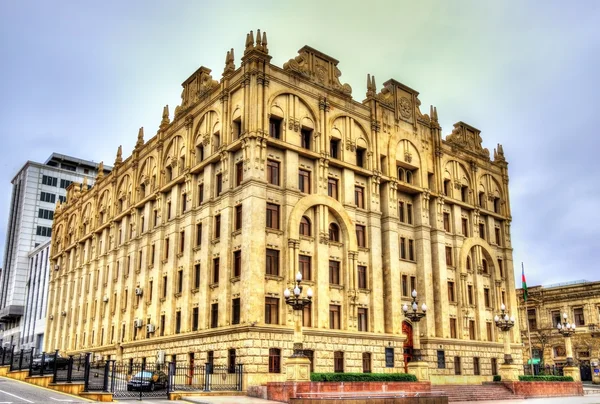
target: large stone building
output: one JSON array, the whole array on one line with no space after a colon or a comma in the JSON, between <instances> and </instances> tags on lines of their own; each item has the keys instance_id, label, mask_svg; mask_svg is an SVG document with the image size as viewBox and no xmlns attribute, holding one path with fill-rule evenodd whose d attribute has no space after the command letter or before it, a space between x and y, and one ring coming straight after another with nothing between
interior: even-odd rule
<instances>
[{"instance_id":1,"label":"large stone building","mask_svg":"<svg viewBox=\"0 0 600 404\"><path fill-rule=\"evenodd\" d=\"M528 287L528 302L523 301L522 289L517 289L522 338L524 342L523 355L525 364L534 364L534 372L560 372L567 363L568 352L565 347L565 338L557 330L558 323L565 320L561 317L566 313L568 322L575 325L575 332L571 338L573 364L579 367L582 381L590 381L596 369L600 369L600 282L576 281L553 285ZM533 362L531 359L527 333L527 321L529 325ZM600 382L600 376L597 375L597 382Z\"/></svg>"},{"instance_id":2,"label":"large stone building","mask_svg":"<svg viewBox=\"0 0 600 404\"><path fill-rule=\"evenodd\" d=\"M119 360L155 358L157 350L164 350L170 360L223 363L234 360L243 363L250 383L285 379L285 359L293 352L293 314L282 295L299 270L314 293L312 306L303 312L304 344L315 371L376 372L403 372L412 352L413 326L404 319L402 308L415 288L429 309L414 336L420 338L423 358L434 382L458 375L489 381L503 357L502 337L492 322L501 302L516 308L511 242L507 163L500 145L491 160L478 129L459 121L444 141L435 107L422 114L417 91L391 78L378 91L374 77L368 76L366 99L355 102L350 85L341 83L337 60L307 46L281 67L270 64L266 34L248 34L239 69L230 50L220 82L203 66L183 82L182 99L171 120L166 106L157 135L146 141L141 128L132 155L123 161L120 148L111 175L100 176L92 190L80 190L76 183L69 191L66 204L58 206L53 231L49 313L47 348L74 352L92 351ZM518 326L512 349L516 364L522 362Z\"/></svg>"},{"instance_id":3,"label":"large stone building","mask_svg":"<svg viewBox=\"0 0 600 404\"><path fill-rule=\"evenodd\" d=\"M93 184L97 171L97 163L53 152L44 163L27 161L12 180L12 194L6 236L4 255L4 262L0 279L0 321L2 328L0 335L0 345L4 347L15 346L20 349L22 343L28 343L33 341L24 341L21 332L23 328L22 318L25 311L25 301L27 293L27 282L30 269L30 252L41 244L50 240L54 208L57 201L63 201L66 197L66 188L74 181L85 181L89 185ZM43 338L40 334L32 338ZM43 343L39 340L38 345Z\"/></svg>"}]
</instances>

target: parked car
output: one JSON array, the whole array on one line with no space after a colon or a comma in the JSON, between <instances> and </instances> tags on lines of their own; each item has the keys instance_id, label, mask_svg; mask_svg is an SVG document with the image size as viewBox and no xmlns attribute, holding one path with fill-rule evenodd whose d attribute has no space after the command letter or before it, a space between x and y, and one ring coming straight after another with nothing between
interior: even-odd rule
<instances>
[{"instance_id":1,"label":"parked car","mask_svg":"<svg viewBox=\"0 0 600 404\"><path fill-rule=\"evenodd\" d=\"M44 369L50 370L54 369L54 362L55 358L54 354L46 354L44 360ZM57 369L67 369L69 361L69 359L61 356L59 353L56 359L56 363ZM37 370L41 368L42 364L42 355L37 355L33 358L32 365L32 369Z\"/></svg>"},{"instance_id":2,"label":"parked car","mask_svg":"<svg viewBox=\"0 0 600 404\"><path fill-rule=\"evenodd\" d=\"M127 382L127 391L138 390L142 390L153 391L157 389L163 389L167 387L168 383L168 375L161 371L142 371L133 375L131 379Z\"/></svg>"}]
</instances>

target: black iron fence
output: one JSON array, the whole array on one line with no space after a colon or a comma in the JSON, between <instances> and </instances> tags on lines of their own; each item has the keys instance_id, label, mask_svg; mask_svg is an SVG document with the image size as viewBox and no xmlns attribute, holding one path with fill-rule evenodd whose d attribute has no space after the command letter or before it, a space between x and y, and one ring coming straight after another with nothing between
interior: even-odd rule
<instances>
[{"instance_id":1,"label":"black iron fence","mask_svg":"<svg viewBox=\"0 0 600 404\"><path fill-rule=\"evenodd\" d=\"M4 366L9 365L12 363L12 359L14 352L14 346L10 348L0 348L1 350L0 365Z\"/></svg>"},{"instance_id":2,"label":"black iron fence","mask_svg":"<svg viewBox=\"0 0 600 404\"><path fill-rule=\"evenodd\" d=\"M175 363L171 363L169 372L170 378L170 384L173 391L201 391L206 390L206 380L205 365L198 365L184 366Z\"/></svg>"},{"instance_id":3,"label":"black iron fence","mask_svg":"<svg viewBox=\"0 0 600 404\"><path fill-rule=\"evenodd\" d=\"M12 358L10 362L10 371L14 371L29 370L33 359L34 351L34 347L29 350L25 350L21 349L17 352L15 352L13 347L12 354Z\"/></svg>"}]
</instances>

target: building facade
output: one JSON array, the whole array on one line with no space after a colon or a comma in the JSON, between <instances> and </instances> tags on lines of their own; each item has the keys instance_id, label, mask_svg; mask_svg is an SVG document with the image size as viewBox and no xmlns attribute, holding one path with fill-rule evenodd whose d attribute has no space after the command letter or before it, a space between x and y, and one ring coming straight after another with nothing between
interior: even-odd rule
<instances>
[{"instance_id":1,"label":"building facade","mask_svg":"<svg viewBox=\"0 0 600 404\"><path fill-rule=\"evenodd\" d=\"M50 258L50 240L48 240L36 248L29 255L29 271L26 286L26 295L23 319L23 325L21 333L21 348L26 349L35 348L36 352L42 352L44 335L46 323L46 315L48 295L48 287Z\"/></svg>"},{"instance_id":2,"label":"building facade","mask_svg":"<svg viewBox=\"0 0 600 404\"><path fill-rule=\"evenodd\" d=\"M547 371L560 372L567 362L567 355L564 338L557 330L557 324L562 321L561 317L566 313L568 322L576 326L575 334L571 337L574 365L580 367L581 381L591 381L595 369L599 369L600 355L600 282L576 281L556 285L528 287L528 302L523 301L522 289L517 289L517 295L519 299L519 317L521 324L522 338L524 342L523 355L525 365L534 363L534 372ZM530 333L533 361L531 361L527 332L527 325Z\"/></svg>"},{"instance_id":3,"label":"building facade","mask_svg":"<svg viewBox=\"0 0 600 404\"><path fill-rule=\"evenodd\" d=\"M29 255L32 250L50 239L55 205L66 198L66 188L74 181L85 182L90 185L95 181L97 163L54 153L43 163L29 161L21 168L12 181L12 193L4 254L4 263L0 278L0 321L4 327L0 335L0 342L3 347L15 345L18 349L23 341L20 334L22 328L22 318L25 311L25 301L27 293L27 281L30 269L30 260Z\"/></svg>"},{"instance_id":4,"label":"building facade","mask_svg":"<svg viewBox=\"0 0 600 404\"><path fill-rule=\"evenodd\" d=\"M460 121L443 140L435 107L423 115L417 91L391 79L378 91L374 77L368 76L366 99L355 102L350 85L340 83L338 61L306 45L282 67L271 64L266 35L249 33L239 68L230 50L220 82L212 78L210 70L202 66L183 83L182 100L172 119L166 106L157 135L145 142L142 128L131 156L123 160L120 147L112 174L99 177L93 189L70 188L66 202L58 206L53 231L49 309L46 350L59 349L72 353L90 351L119 360L154 360L157 350L163 350L171 360L223 363L244 362L249 384L285 379L285 358L292 354L294 315L282 296L300 270L304 285L315 290L312 305L303 312L304 347L316 372L404 372L416 337L420 337L423 358L430 366L433 381L458 376L490 380L503 356L502 338L492 321L502 301L515 308L507 165L501 146L491 155L481 144L480 130ZM418 326L405 321L402 309L414 288L430 309ZM513 346L515 361L521 362L521 346ZM518 329L512 342L520 344Z\"/></svg>"}]
</instances>

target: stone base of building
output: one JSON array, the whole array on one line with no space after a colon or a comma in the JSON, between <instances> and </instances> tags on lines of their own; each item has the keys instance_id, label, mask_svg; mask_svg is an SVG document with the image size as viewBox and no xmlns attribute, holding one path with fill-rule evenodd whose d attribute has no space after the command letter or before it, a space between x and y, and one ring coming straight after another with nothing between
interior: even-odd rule
<instances>
[{"instance_id":1,"label":"stone base of building","mask_svg":"<svg viewBox=\"0 0 600 404\"><path fill-rule=\"evenodd\" d=\"M571 366L566 366L564 367L563 368L563 372L564 376L571 376L575 382L580 382L581 380L580 370L579 367Z\"/></svg>"},{"instance_id":2,"label":"stone base of building","mask_svg":"<svg viewBox=\"0 0 600 404\"><path fill-rule=\"evenodd\" d=\"M418 362L410 362L408 365L408 373L416 376L418 381L429 381L429 366L427 362L420 361Z\"/></svg>"},{"instance_id":3,"label":"stone base of building","mask_svg":"<svg viewBox=\"0 0 600 404\"><path fill-rule=\"evenodd\" d=\"M310 361L307 357L303 356L292 356L286 359L286 380L294 382L303 382L310 381Z\"/></svg>"},{"instance_id":4,"label":"stone base of building","mask_svg":"<svg viewBox=\"0 0 600 404\"><path fill-rule=\"evenodd\" d=\"M499 367L499 371L498 373L501 377L501 381L518 381L519 379L518 377L521 371L520 366L512 364L500 364Z\"/></svg>"},{"instance_id":5,"label":"stone base of building","mask_svg":"<svg viewBox=\"0 0 600 404\"><path fill-rule=\"evenodd\" d=\"M527 398L532 397L559 397L580 396L584 395L582 382L504 382L503 384L516 395Z\"/></svg>"}]
</instances>

